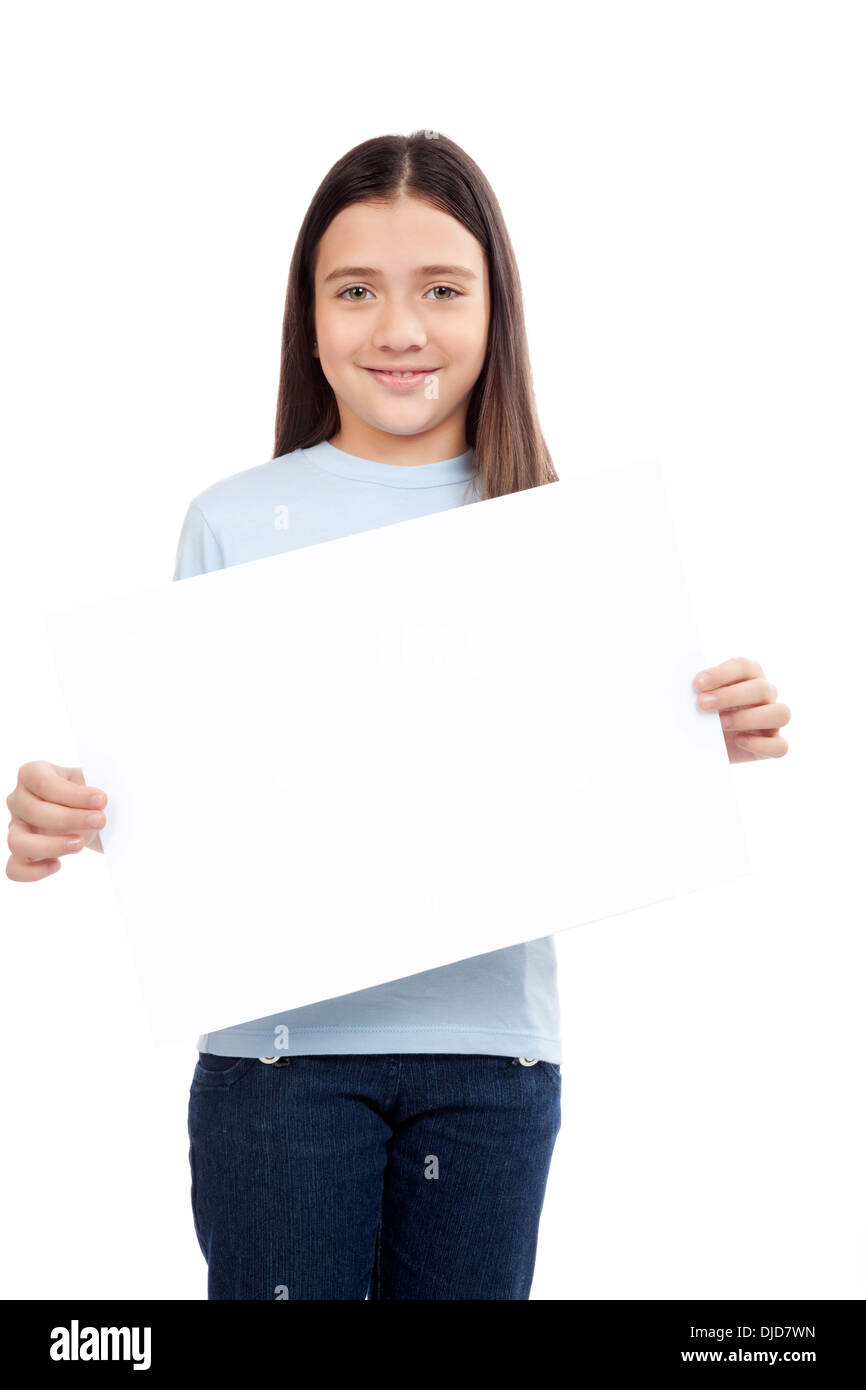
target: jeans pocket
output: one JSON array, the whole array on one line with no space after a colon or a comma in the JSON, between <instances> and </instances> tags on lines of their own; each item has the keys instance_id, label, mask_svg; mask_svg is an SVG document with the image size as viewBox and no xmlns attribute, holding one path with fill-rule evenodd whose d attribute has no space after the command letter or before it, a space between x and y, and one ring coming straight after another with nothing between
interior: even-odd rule
<instances>
[{"instance_id":1,"label":"jeans pocket","mask_svg":"<svg viewBox=\"0 0 866 1390\"><path fill-rule=\"evenodd\" d=\"M209 1053L199 1053L192 1080L192 1088L200 1090L204 1089L225 1088L234 1084L244 1076L257 1062L259 1058L251 1057L225 1056Z\"/></svg>"}]
</instances>

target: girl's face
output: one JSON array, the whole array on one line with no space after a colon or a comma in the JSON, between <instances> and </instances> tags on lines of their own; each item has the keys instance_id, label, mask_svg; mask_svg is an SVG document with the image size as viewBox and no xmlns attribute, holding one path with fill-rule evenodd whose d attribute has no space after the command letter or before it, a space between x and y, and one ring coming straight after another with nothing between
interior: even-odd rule
<instances>
[{"instance_id":1,"label":"girl's face","mask_svg":"<svg viewBox=\"0 0 866 1390\"><path fill-rule=\"evenodd\" d=\"M469 397L485 360L489 315L489 286L486 259L478 241L453 217L405 195L389 205L354 204L340 211L319 242L315 265L315 353L338 402L341 426L332 443L362 456L393 453L394 435L399 437L402 461L420 463L458 455L466 450L465 423ZM370 368L414 369L420 374L417 383L394 387L383 382Z\"/></svg>"}]
</instances>

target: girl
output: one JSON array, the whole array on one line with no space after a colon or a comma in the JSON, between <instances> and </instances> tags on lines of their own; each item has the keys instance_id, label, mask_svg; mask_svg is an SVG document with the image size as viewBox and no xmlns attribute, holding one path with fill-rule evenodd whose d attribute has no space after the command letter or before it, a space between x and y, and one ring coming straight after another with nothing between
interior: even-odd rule
<instances>
[{"instance_id":1,"label":"girl","mask_svg":"<svg viewBox=\"0 0 866 1390\"><path fill-rule=\"evenodd\" d=\"M533 1274L539 1221L553 1149L560 1128L561 1046L553 937L541 938L203 1036L190 1090L189 1127L194 1223L208 1267L209 1299L528 1299ZM436 131L370 139L350 151L328 173L306 213L292 258L285 309L274 457L217 482L192 500L182 526L175 580L557 480L534 404L517 267L498 203L482 172L463 150ZM25 881L59 868L59 855L97 840L105 798L80 771L27 763L12 794L9 877ZM775 693L756 664L739 659L710 673L720 707L762 706L757 722L735 726L763 730L764 756L786 751L772 744ZM77 844L35 837L77 829Z\"/></svg>"}]
</instances>

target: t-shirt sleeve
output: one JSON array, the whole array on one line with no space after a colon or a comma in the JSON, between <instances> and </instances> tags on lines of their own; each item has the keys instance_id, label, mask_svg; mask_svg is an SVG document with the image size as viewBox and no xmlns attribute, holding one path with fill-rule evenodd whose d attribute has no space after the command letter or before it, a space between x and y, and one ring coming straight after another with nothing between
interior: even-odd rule
<instances>
[{"instance_id":1,"label":"t-shirt sleeve","mask_svg":"<svg viewBox=\"0 0 866 1390\"><path fill-rule=\"evenodd\" d=\"M174 580L182 579L224 568L225 562L221 546L198 505L193 501L189 506L183 522L176 553Z\"/></svg>"}]
</instances>

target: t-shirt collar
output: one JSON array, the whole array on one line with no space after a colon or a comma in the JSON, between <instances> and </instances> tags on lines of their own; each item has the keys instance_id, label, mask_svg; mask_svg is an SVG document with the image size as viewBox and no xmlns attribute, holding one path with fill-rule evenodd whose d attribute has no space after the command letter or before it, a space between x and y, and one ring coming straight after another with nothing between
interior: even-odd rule
<instances>
[{"instance_id":1,"label":"t-shirt collar","mask_svg":"<svg viewBox=\"0 0 866 1390\"><path fill-rule=\"evenodd\" d=\"M474 452L471 448L454 458L417 465L390 464L366 459L347 453L325 440L311 448L302 450L306 457L328 472L347 478L373 482L400 488L420 488L452 483L468 480L474 473Z\"/></svg>"}]
</instances>

